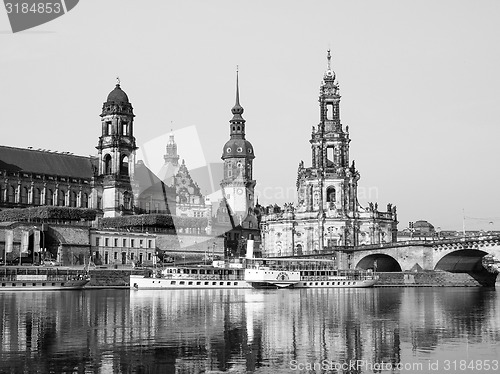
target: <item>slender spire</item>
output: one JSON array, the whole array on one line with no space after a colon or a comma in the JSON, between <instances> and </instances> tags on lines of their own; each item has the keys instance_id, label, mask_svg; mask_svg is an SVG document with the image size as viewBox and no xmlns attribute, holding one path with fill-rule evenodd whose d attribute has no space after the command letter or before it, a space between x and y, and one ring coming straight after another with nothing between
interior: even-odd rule
<instances>
[{"instance_id":1,"label":"slender spire","mask_svg":"<svg viewBox=\"0 0 500 374\"><path fill-rule=\"evenodd\" d=\"M329 48L327 51L327 61L328 59L327 66L328 70L331 70L331 55L330 51L331 52Z\"/></svg>"},{"instance_id":2,"label":"slender spire","mask_svg":"<svg viewBox=\"0 0 500 374\"><path fill-rule=\"evenodd\" d=\"M120 79L118 75L116 78L116 83L117 81L116 85L119 86L120 84Z\"/></svg>"},{"instance_id":3,"label":"slender spire","mask_svg":"<svg viewBox=\"0 0 500 374\"><path fill-rule=\"evenodd\" d=\"M240 121L244 119L240 116L244 111L243 107L241 107L239 100L239 68L237 64L236 75L236 101L234 106L231 111L232 111L233 115L233 120L238 120Z\"/></svg>"},{"instance_id":4,"label":"slender spire","mask_svg":"<svg viewBox=\"0 0 500 374\"><path fill-rule=\"evenodd\" d=\"M240 106L239 99L239 67L237 64L236 69L237 76L236 77L236 106Z\"/></svg>"}]
</instances>

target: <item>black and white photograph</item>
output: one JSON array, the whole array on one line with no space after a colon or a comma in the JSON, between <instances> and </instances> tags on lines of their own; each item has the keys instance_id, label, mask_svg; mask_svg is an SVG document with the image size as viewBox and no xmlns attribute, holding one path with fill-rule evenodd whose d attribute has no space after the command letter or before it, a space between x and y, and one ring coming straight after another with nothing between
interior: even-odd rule
<instances>
[{"instance_id":1,"label":"black and white photograph","mask_svg":"<svg viewBox=\"0 0 500 374\"><path fill-rule=\"evenodd\" d=\"M265 0L3 0L0 19L0 374L243 373L272 374L307 373L356 374L500 373L500 2L493 0Z\"/></svg>"}]
</instances>

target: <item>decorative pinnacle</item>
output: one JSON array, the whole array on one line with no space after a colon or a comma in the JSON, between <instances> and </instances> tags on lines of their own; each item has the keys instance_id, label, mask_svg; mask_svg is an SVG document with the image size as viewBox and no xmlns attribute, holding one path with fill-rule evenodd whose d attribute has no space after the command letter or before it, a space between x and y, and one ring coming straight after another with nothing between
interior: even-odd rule
<instances>
[{"instance_id":1,"label":"decorative pinnacle","mask_svg":"<svg viewBox=\"0 0 500 374\"><path fill-rule=\"evenodd\" d=\"M327 51L327 61L328 59L327 66L328 70L331 70L331 55L330 51L331 52L329 48Z\"/></svg>"},{"instance_id":2,"label":"decorative pinnacle","mask_svg":"<svg viewBox=\"0 0 500 374\"><path fill-rule=\"evenodd\" d=\"M119 87L120 83L120 79L119 76L116 77L117 84Z\"/></svg>"}]
</instances>

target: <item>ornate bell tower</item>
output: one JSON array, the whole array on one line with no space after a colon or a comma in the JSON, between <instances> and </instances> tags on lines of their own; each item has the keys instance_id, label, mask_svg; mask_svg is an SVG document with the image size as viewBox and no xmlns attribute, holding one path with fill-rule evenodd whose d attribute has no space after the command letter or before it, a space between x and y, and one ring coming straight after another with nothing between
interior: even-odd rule
<instances>
[{"instance_id":1,"label":"ornate bell tower","mask_svg":"<svg viewBox=\"0 0 500 374\"><path fill-rule=\"evenodd\" d=\"M224 176L221 182L221 187L223 194L231 210L235 225L240 224L253 211L254 205L254 190L256 182L253 178L253 160L255 157L253 147L251 143L245 139L245 120L241 117L244 111L239 102L239 87L238 72L237 70L236 91L236 102L232 110L233 117L230 121L230 139L224 146L222 156L224 163Z\"/></svg>"},{"instance_id":2,"label":"ornate bell tower","mask_svg":"<svg viewBox=\"0 0 500 374\"><path fill-rule=\"evenodd\" d=\"M106 101L103 105L101 116L102 132L97 146L99 163L98 168L98 177L102 182L102 191L95 206L102 209L105 217L113 217L126 214L133 214L134 198L131 183L134 177L136 142L133 133L133 109L126 94L121 88L118 79L115 89L109 93Z\"/></svg>"}]
</instances>

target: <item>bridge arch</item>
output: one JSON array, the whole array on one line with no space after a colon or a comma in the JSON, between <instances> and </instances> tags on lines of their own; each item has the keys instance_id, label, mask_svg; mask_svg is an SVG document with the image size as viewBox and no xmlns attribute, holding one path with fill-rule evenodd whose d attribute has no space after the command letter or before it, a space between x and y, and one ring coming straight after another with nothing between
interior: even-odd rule
<instances>
[{"instance_id":1,"label":"bridge arch","mask_svg":"<svg viewBox=\"0 0 500 374\"><path fill-rule=\"evenodd\" d=\"M374 271L383 272L400 272L402 271L401 267L399 263L396 259L391 256L385 254L377 253L375 254L371 254L362 258L356 265L356 269L361 269L366 270L370 269Z\"/></svg>"},{"instance_id":2,"label":"bridge arch","mask_svg":"<svg viewBox=\"0 0 500 374\"><path fill-rule=\"evenodd\" d=\"M482 264L482 258L489 253L481 250L471 249L462 249L460 250L454 251L443 256L436 264L434 270L442 270L457 273L462 273L481 272L485 270Z\"/></svg>"}]
</instances>

